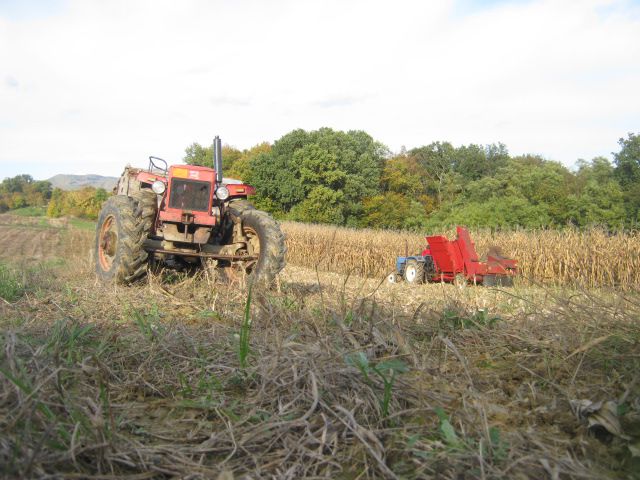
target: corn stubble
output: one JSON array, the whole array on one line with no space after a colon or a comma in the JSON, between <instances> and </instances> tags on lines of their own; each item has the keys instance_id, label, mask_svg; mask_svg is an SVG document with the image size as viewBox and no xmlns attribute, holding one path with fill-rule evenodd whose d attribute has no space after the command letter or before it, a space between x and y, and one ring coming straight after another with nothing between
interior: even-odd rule
<instances>
[{"instance_id":1,"label":"corn stubble","mask_svg":"<svg viewBox=\"0 0 640 480\"><path fill-rule=\"evenodd\" d=\"M527 282L551 285L571 285L589 288L600 287L637 288L640 284L640 235L636 232L608 232L600 227L581 231L574 229L526 231L507 231L471 230L471 236L481 257L496 246L504 256L518 259L522 279ZM283 229L287 236L288 262L296 265L328 271L372 277L380 277L393 271L396 256L420 253L427 243L423 235L404 232L354 229L289 222L283 222ZM455 231L434 232L434 234L445 234L451 239L455 238Z\"/></svg>"},{"instance_id":2,"label":"corn stubble","mask_svg":"<svg viewBox=\"0 0 640 480\"><path fill-rule=\"evenodd\" d=\"M637 292L572 290L517 286L511 291L434 284L416 288L288 265L281 276L279 290L257 290L250 296L237 284L217 284L205 273L150 272L146 280L130 287L106 287L95 282L89 257L90 232L50 230L52 249L44 249L67 262L28 263L19 279L25 293L0 302L0 478L189 478L193 479L306 478L440 478L444 479L553 478L631 478L636 470L631 451L640 428L639 338L637 324L640 306ZM598 437L571 410L574 401L617 401L622 431L634 439ZM242 338L242 328L251 318L251 334ZM331 257L330 237L322 254ZM12 265L10 271L19 272L21 265Z\"/></svg>"}]
</instances>

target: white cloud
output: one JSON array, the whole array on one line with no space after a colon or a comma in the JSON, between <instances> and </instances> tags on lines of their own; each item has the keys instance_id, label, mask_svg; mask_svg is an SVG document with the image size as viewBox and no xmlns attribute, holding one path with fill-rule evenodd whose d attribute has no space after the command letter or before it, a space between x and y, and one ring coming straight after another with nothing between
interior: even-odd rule
<instances>
[{"instance_id":1,"label":"white cloud","mask_svg":"<svg viewBox=\"0 0 640 480\"><path fill-rule=\"evenodd\" d=\"M236 147L246 148L263 141L272 141L295 128L363 129L396 151L446 139L456 144L504 142L514 154L532 152L570 164L580 157L588 159L617 150L616 140L640 126L640 64L640 16L635 4L622 1L553 1L499 2L466 10L465 2L297 1L174 2L74 0L44 15L0 16L0 177L28 172L41 179L57 173L94 173L118 175L125 163L143 164L149 154L178 161L190 142L209 143L216 133Z\"/></svg>"}]
</instances>

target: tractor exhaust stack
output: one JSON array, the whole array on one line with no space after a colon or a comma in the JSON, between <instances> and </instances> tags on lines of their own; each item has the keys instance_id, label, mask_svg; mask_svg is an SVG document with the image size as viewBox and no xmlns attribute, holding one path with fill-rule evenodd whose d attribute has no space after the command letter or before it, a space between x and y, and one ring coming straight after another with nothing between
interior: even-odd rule
<instances>
[{"instance_id":1,"label":"tractor exhaust stack","mask_svg":"<svg viewBox=\"0 0 640 480\"><path fill-rule=\"evenodd\" d=\"M219 136L214 137L214 153L213 151L214 156L214 160L213 167L216 173L216 181L218 184L222 183L223 178L222 165L222 151L221 140Z\"/></svg>"}]
</instances>

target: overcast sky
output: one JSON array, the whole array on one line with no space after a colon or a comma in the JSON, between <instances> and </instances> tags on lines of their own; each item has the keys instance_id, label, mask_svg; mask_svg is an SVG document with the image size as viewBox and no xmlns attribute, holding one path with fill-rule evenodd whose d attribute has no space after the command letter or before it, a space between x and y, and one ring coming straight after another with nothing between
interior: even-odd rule
<instances>
[{"instance_id":1,"label":"overcast sky","mask_svg":"<svg viewBox=\"0 0 640 480\"><path fill-rule=\"evenodd\" d=\"M341 130L362 129L395 152L442 140L456 144L504 142L512 154L535 153L571 166L578 158L589 159L618 150L617 140L629 132L640 132L640 2L619 0L485 1L459 0L427 1L276 0L270 1L0 0L0 178L27 172L41 180L58 173L119 175L125 164L144 165L150 154L178 163L190 143L210 144L217 133L225 143L243 149L264 141L272 142L295 128L314 129L325 126Z\"/></svg>"}]
</instances>

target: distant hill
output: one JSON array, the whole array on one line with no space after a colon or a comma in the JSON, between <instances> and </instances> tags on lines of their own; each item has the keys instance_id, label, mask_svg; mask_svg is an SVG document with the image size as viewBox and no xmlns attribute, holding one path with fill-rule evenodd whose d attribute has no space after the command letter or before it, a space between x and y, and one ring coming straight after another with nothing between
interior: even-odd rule
<instances>
[{"instance_id":1,"label":"distant hill","mask_svg":"<svg viewBox=\"0 0 640 480\"><path fill-rule=\"evenodd\" d=\"M76 190L85 187L102 188L110 192L116 185L118 178L97 175L93 174L83 175L58 174L48 179L48 180L54 188L59 188L63 190Z\"/></svg>"}]
</instances>

